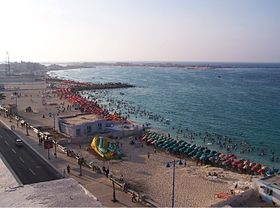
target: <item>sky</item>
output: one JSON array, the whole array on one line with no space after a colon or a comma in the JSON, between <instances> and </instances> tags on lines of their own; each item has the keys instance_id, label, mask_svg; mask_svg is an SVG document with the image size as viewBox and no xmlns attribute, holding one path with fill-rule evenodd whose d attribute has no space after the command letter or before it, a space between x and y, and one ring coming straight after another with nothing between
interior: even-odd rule
<instances>
[{"instance_id":1,"label":"sky","mask_svg":"<svg viewBox=\"0 0 280 208\"><path fill-rule=\"evenodd\" d=\"M197 61L214 62L218 61L225 62L280 62L280 0L274 0L0 0L0 62L4 61L8 50L11 61L57 62L86 61Z\"/></svg>"}]
</instances>

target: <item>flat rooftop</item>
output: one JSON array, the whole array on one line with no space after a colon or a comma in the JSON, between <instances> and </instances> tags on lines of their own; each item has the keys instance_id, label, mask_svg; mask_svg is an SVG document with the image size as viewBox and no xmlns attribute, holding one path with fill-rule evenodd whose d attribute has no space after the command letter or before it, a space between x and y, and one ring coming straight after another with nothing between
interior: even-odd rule
<instances>
[{"instance_id":1,"label":"flat rooftop","mask_svg":"<svg viewBox=\"0 0 280 208\"><path fill-rule=\"evenodd\" d=\"M81 185L77 181L72 178L67 178L56 180L32 184L21 186L16 180L0 157L0 197L1 207L103 207L96 197L90 193Z\"/></svg>"},{"instance_id":2,"label":"flat rooftop","mask_svg":"<svg viewBox=\"0 0 280 208\"><path fill-rule=\"evenodd\" d=\"M279 175L275 175L273 176L261 179L263 181L267 184L271 185L276 188L280 189L280 177Z\"/></svg>"},{"instance_id":3,"label":"flat rooftop","mask_svg":"<svg viewBox=\"0 0 280 208\"><path fill-rule=\"evenodd\" d=\"M80 125L86 123L93 122L99 120L103 120L103 118L101 116L93 114L85 114L83 115L78 115L71 117L62 118L64 122L65 123L71 125Z\"/></svg>"}]
</instances>

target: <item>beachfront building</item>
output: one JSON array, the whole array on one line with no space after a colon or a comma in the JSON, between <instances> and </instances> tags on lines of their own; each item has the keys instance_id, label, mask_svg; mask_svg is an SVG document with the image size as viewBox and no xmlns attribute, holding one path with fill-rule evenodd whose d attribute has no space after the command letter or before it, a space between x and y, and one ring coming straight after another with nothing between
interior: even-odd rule
<instances>
[{"instance_id":1,"label":"beachfront building","mask_svg":"<svg viewBox=\"0 0 280 208\"><path fill-rule=\"evenodd\" d=\"M270 204L276 206L280 206L280 176L278 175L272 175L274 176L269 176L256 181L255 180L255 185L261 199Z\"/></svg>"},{"instance_id":2,"label":"beachfront building","mask_svg":"<svg viewBox=\"0 0 280 208\"><path fill-rule=\"evenodd\" d=\"M93 114L77 114L79 115L70 116L58 117L57 120L58 131L65 134L69 136L71 140L71 142L87 142L91 141L93 135L97 134L106 133L106 127L107 121L101 117L97 115Z\"/></svg>"},{"instance_id":3,"label":"beachfront building","mask_svg":"<svg viewBox=\"0 0 280 208\"><path fill-rule=\"evenodd\" d=\"M65 134L70 138L71 142L91 142L93 136L97 134L101 134L117 138L121 138L131 136L140 136L143 130L142 126L138 124L126 121L113 121L107 120L98 115L94 114L77 114L79 115L69 116L57 117L56 123L55 125L57 130L61 133Z\"/></svg>"}]
</instances>

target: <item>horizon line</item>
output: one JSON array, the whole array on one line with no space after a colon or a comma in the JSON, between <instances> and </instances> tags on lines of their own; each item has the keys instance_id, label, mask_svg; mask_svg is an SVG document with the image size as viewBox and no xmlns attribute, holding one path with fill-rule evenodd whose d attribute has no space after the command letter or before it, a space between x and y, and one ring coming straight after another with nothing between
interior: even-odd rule
<instances>
[{"instance_id":1,"label":"horizon line","mask_svg":"<svg viewBox=\"0 0 280 208\"><path fill-rule=\"evenodd\" d=\"M14 63L27 62L44 64L45 63L52 63L56 64L61 63L202 63L207 64L212 63L231 64L280 64L280 61L178 61L174 60L170 61L159 60L143 61L130 61L126 60L118 61L114 60L94 61L26 61L22 60L18 61L11 61L10 59L10 63ZM0 64L4 64L7 62L3 61L0 63Z\"/></svg>"}]
</instances>

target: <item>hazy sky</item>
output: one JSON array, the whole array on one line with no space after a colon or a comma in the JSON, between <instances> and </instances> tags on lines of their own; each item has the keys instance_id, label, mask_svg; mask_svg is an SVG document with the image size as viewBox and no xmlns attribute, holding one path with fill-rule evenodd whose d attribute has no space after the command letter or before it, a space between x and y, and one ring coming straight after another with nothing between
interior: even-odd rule
<instances>
[{"instance_id":1,"label":"hazy sky","mask_svg":"<svg viewBox=\"0 0 280 208\"><path fill-rule=\"evenodd\" d=\"M105 61L235 61L280 62L280 0L0 0L0 62L5 60L5 51L9 51L11 61Z\"/></svg>"}]
</instances>

